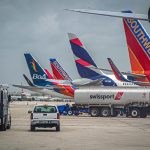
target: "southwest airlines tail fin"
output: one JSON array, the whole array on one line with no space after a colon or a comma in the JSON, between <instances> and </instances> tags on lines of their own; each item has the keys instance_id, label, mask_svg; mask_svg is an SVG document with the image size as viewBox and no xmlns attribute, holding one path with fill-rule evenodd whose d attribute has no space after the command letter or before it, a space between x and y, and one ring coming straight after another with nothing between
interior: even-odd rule
<instances>
[{"instance_id":1,"label":"southwest airlines tail fin","mask_svg":"<svg viewBox=\"0 0 150 150\"><path fill-rule=\"evenodd\" d=\"M132 72L135 73L143 74L147 72L148 70L150 74L150 70L150 38L149 36L139 21L135 19L125 19L124 17L123 21L125 32L127 43L130 60Z\"/></svg>"},{"instance_id":2,"label":"southwest airlines tail fin","mask_svg":"<svg viewBox=\"0 0 150 150\"><path fill-rule=\"evenodd\" d=\"M86 50L83 45L83 44L76 35L72 33L68 33L69 39L71 46L72 52L73 52L76 65L79 75L83 78L90 78L98 76L99 76L103 73L100 71L93 68L97 68L97 66Z\"/></svg>"},{"instance_id":3,"label":"southwest airlines tail fin","mask_svg":"<svg viewBox=\"0 0 150 150\"><path fill-rule=\"evenodd\" d=\"M33 57L31 54L27 53L25 54L24 55L26 59L26 60L30 73L32 79L34 84L37 85L42 86L46 85L45 84L44 80L45 82L48 78L49 79L43 68L38 63Z\"/></svg>"},{"instance_id":4,"label":"southwest airlines tail fin","mask_svg":"<svg viewBox=\"0 0 150 150\"><path fill-rule=\"evenodd\" d=\"M129 82L122 74L119 70L115 65L111 59L112 58L107 58L113 72L115 76L119 81L128 82Z\"/></svg>"},{"instance_id":5,"label":"southwest airlines tail fin","mask_svg":"<svg viewBox=\"0 0 150 150\"><path fill-rule=\"evenodd\" d=\"M51 67L53 72L53 74L56 79L63 80L67 80L72 81L72 80L66 72L57 61L56 59L52 58L50 60Z\"/></svg>"}]
</instances>

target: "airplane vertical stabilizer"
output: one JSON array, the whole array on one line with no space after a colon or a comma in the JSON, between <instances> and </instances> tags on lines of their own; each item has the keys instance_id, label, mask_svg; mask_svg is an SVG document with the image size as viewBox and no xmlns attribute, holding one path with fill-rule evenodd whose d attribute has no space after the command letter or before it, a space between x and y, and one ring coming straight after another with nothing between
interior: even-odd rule
<instances>
[{"instance_id":1,"label":"airplane vertical stabilizer","mask_svg":"<svg viewBox=\"0 0 150 150\"><path fill-rule=\"evenodd\" d=\"M127 43L130 60L132 72L136 73L140 73L143 74L147 71L150 71L150 40L149 36L146 32L142 25L141 25L140 21L139 21L135 19L123 19L123 21L125 32Z\"/></svg>"},{"instance_id":2,"label":"airplane vertical stabilizer","mask_svg":"<svg viewBox=\"0 0 150 150\"><path fill-rule=\"evenodd\" d=\"M71 46L72 52L73 52L76 65L79 75L83 78L90 78L98 76L99 76L103 73L100 71L93 68L97 68L97 66L86 50L83 45L83 44L76 35L72 33L68 33L69 39Z\"/></svg>"},{"instance_id":3,"label":"airplane vertical stabilizer","mask_svg":"<svg viewBox=\"0 0 150 150\"><path fill-rule=\"evenodd\" d=\"M37 85L41 86L44 85L45 85L45 81L48 79L49 79L43 68L40 66L32 55L28 53L24 54L24 55L26 59L26 60L30 73L32 79L34 84Z\"/></svg>"},{"instance_id":4,"label":"airplane vertical stabilizer","mask_svg":"<svg viewBox=\"0 0 150 150\"><path fill-rule=\"evenodd\" d=\"M53 72L53 74L56 79L63 80L67 80L72 81L72 80L66 72L58 62L56 59L52 58L50 60L51 67Z\"/></svg>"}]
</instances>

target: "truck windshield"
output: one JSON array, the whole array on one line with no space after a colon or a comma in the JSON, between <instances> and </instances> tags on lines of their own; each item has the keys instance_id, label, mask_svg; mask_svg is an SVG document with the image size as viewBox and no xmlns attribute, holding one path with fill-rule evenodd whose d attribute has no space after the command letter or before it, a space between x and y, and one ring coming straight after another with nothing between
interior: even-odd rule
<instances>
[{"instance_id":1,"label":"truck windshield","mask_svg":"<svg viewBox=\"0 0 150 150\"><path fill-rule=\"evenodd\" d=\"M57 111L56 107L54 106L35 106L34 111L34 113L56 113Z\"/></svg>"}]
</instances>

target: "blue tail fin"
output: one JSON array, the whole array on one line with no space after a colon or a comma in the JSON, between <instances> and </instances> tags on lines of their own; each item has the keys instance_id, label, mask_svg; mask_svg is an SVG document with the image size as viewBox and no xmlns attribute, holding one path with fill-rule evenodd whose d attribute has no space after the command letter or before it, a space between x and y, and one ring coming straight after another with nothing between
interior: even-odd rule
<instances>
[{"instance_id":1,"label":"blue tail fin","mask_svg":"<svg viewBox=\"0 0 150 150\"><path fill-rule=\"evenodd\" d=\"M97 66L86 50L83 45L79 39L76 35L72 33L68 33L69 39L71 46L72 51L74 55L76 65L79 75L83 78L92 78L98 76L99 76L103 73L99 71L100 70L93 69L97 67Z\"/></svg>"},{"instance_id":2,"label":"blue tail fin","mask_svg":"<svg viewBox=\"0 0 150 150\"><path fill-rule=\"evenodd\" d=\"M56 79L63 80L67 80L72 81L72 80L66 72L58 62L56 59L52 58L50 60L51 67L53 72L53 74Z\"/></svg>"},{"instance_id":3,"label":"blue tail fin","mask_svg":"<svg viewBox=\"0 0 150 150\"><path fill-rule=\"evenodd\" d=\"M24 55L26 60L30 73L32 79L34 84L40 86L44 86L48 77L44 70L33 57L31 54L27 53L25 54Z\"/></svg>"}]
</instances>

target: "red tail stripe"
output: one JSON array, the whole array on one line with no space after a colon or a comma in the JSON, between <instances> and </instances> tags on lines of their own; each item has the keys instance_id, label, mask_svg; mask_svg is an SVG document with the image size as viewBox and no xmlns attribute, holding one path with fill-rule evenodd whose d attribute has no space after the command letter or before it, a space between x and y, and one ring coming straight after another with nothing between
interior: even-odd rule
<instances>
[{"instance_id":1,"label":"red tail stripe","mask_svg":"<svg viewBox=\"0 0 150 150\"><path fill-rule=\"evenodd\" d=\"M70 41L79 46L83 46L83 45L78 38L77 38L70 40Z\"/></svg>"},{"instance_id":2,"label":"red tail stripe","mask_svg":"<svg viewBox=\"0 0 150 150\"><path fill-rule=\"evenodd\" d=\"M88 67L86 66L90 66L92 65L87 62L81 59L78 59L74 61L82 65Z\"/></svg>"}]
</instances>

